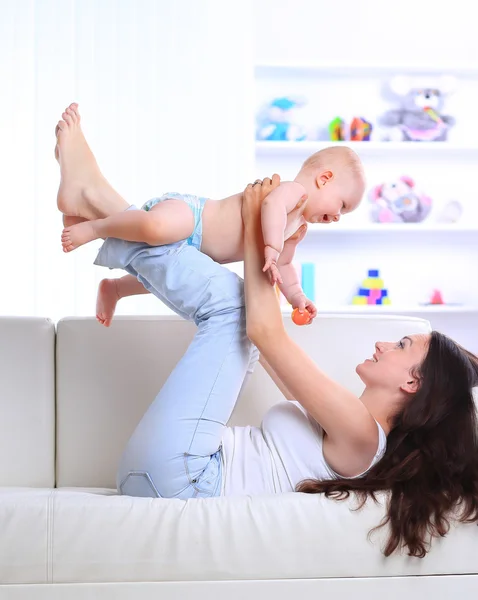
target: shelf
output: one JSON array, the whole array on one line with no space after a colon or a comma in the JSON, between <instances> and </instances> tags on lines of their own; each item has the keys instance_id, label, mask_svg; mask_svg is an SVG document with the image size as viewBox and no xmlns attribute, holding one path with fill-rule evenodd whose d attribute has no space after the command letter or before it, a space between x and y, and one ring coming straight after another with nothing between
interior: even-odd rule
<instances>
[{"instance_id":1,"label":"shelf","mask_svg":"<svg viewBox=\"0 0 478 600\"><path fill-rule=\"evenodd\" d=\"M411 306L389 305L379 306L381 305L359 305L337 306L330 307L317 305L319 314L392 314L396 315L411 314L427 315L436 314L461 314L478 313L478 306L464 305L439 305L425 306L417 305ZM281 307L282 312L285 316L291 313L291 308L285 307Z\"/></svg>"},{"instance_id":2,"label":"shelf","mask_svg":"<svg viewBox=\"0 0 478 600\"><path fill-rule=\"evenodd\" d=\"M478 77L478 69L476 64L448 65L439 65L435 64L429 65L422 64L412 65L373 64L359 63L355 64L331 63L265 63L255 65L255 72L256 76L276 75L277 73L296 76L324 74L330 76L368 76L387 75L399 73L406 75L452 75L464 77Z\"/></svg>"},{"instance_id":3,"label":"shelf","mask_svg":"<svg viewBox=\"0 0 478 600\"><path fill-rule=\"evenodd\" d=\"M471 233L478 234L478 222L474 225L457 223L452 224L438 223L428 223L378 223L336 224L332 223L325 226L322 224L309 224L308 229L308 233L334 235L345 233L350 234L362 234L366 233L379 234L395 232L398 233L415 233L419 234L440 232L456 234Z\"/></svg>"},{"instance_id":4,"label":"shelf","mask_svg":"<svg viewBox=\"0 0 478 600\"><path fill-rule=\"evenodd\" d=\"M448 142L387 142L371 141L367 142L347 141L342 142L324 141L305 141L301 142L273 141L256 141L255 145L256 155L268 155L272 156L283 155L298 155L306 157L324 148L332 146L346 146L351 148L359 154L388 153L394 152L407 153L411 152L418 153L422 152L431 153L459 153L476 154L478 157L478 145L470 144L460 144Z\"/></svg>"}]
</instances>

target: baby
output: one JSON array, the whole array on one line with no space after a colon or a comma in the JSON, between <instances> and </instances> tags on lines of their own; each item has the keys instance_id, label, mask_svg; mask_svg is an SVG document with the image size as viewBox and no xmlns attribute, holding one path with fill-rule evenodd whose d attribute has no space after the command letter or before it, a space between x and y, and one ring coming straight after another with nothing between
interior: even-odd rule
<instances>
[{"instance_id":1,"label":"baby","mask_svg":"<svg viewBox=\"0 0 478 600\"><path fill-rule=\"evenodd\" d=\"M294 180L283 182L263 201L261 217L265 249L264 271L268 273L271 283L277 284L281 292L292 306L302 311L307 309L314 318L317 312L315 306L303 293L293 262L296 245L305 235L307 224L338 222L341 216L354 210L360 202L365 188L363 169L360 160L354 151L345 146L333 146L315 153L306 160ZM146 202L140 210L133 206L123 212L107 218L82 222L65 228L62 234L63 251L68 252L94 239L110 237L153 245L170 244L184 239L220 264L243 260L243 227L241 208L243 196L242 192L218 201L187 194L169 193ZM117 298L143 292L141 284L124 278L125 293L116 287ZM301 210L294 210L302 199Z\"/></svg>"}]
</instances>

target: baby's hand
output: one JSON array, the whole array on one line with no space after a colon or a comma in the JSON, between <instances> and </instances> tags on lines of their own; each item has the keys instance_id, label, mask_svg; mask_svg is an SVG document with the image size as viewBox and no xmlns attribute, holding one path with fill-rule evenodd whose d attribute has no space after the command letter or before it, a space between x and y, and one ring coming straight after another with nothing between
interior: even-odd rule
<instances>
[{"instance_id":1,"label":"baby's hand","mask_svg":"<svg viewBox=\"0 0 478 600\"><path fill-rule=\"evenodd\" d=\"M297 308L301 312L307 310L311 316L311 320L317 316L317 309L312 301L310 300L302 292L294 295L289 301L293 309Z\"/></svg>"},{"instance_id":2,"label":"baby's hand","mask_svg":"<svg viewBox=\"0 0 478 600\"><path fill-rule=\"evenodd\" d=\"M317 315L317 309L313 302L306 298L306 302L305 307L311 315L311 320L315 318Z\"/></svg>"},{"instance_id":3,"label":"baby's hand","mask_svg":"<svg viewBox=\"0 0 478 600\"><path fill-rule=\"evenodd\" d=\"M267 273L270 282L272 286L283 283L279 270L275 262L266 261L263 271Z\"/></svg>"},{"instance_id":4,"label":"baby's hand","mask_svg":"<svg viewBox=\"0 0 478 600\"><path fill-rule=\"evenodd\" d=\"M282 284L283 282L279 270L277 266L277 260L279 256L279 252L270 246L265 246L265 264L263 268L263 272L267 272L271 285Z\"/></svg>"}]
</instances>

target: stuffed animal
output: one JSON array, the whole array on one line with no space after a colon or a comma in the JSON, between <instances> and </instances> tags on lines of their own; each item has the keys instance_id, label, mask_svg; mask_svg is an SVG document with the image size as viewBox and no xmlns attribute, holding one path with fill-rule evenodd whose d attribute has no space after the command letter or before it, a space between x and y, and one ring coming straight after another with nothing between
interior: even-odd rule
<instances>
[{"instance_id":1,"label":"stuffed animal","mask_svg":"<svg viewBox=\"0 0 478 600\"><path fill-rule=\"evenodd\" d=\"M432 205L432 200L424 194L419 192L415 189L415 183L410 177L402 176L398 180L382 184L374 187L369 194L369 199L372 204L371 215L372 220L376 222L385 223L403 222L407 223L423 221L429 213Z\"/></svg>"},{"instance_id":2,"label":"stuffed animal","mask_svg":"<svg viewBox=\"0 0 478 600\"><path fill-rule=\"evenodd\" d=\"M456 84L455 78L450 76L443 76L432 79L412 77L398 76L391 80L390 86L393 93L400 98L401 108L387 111L381 118L381 125L393 128L385 135L385 139L409 141L443 141L447 139L448 131L455 123L454 117L443 115L443 109L446 96L454 91Z\"/></svg>"},{"instance_id":3,"label":"stuffed animal","mask_svg":"<svg viewBox=\"0 0 478 600\"><path fill-rule=\"evenodd\" d=\"M257 118L256 140L279 141L300 141L305 140L307 136L303 128L299 124L295 122L295 111L307 104L304 100L299 98L284 97L275 99L261 110Z\"/></svg>"}]
</instances>

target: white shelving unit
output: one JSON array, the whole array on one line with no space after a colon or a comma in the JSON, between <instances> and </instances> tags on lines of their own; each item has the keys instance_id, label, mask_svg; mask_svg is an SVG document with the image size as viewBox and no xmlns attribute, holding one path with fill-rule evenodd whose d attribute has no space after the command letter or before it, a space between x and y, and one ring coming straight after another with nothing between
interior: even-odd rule
<instances>
[{"instance_id":1,"label":"white shelving unit","mask_svg":"<svg viewBox=\"0 0 478 600\"><path fill-rule=\"evenodd\" d=\"M468 223L457 223L451 224L430 222L432 223L374 223L360 222L351 225L343 221L337 225L333 223L326 226L311 223L308 227L308 234L315 233L322 235L332 235L358 233L389 234L389 233L406 234L410 233L420 235L432 233L444 233L452 235L460 234L461 235L470 233L478 236L478 224Z\"/></svg>"},{"instance_id":2,"label":"white shelving unit","mask_svg":"<svg viewBox=\"0 0 478 600\"><path fill-rule=\"evenodd\" d=\"M276 97L292 95L305 96L313 107L312 113L323 131L333 118L340 116L348 122L352 116L361 116L375 123L383 111L397 107L380 94L385 80L397 74L422 75L454 75L459 83L456 93L446 99L445 113L456 117L456 125L450 130L449 139L443 142L383 142L376 138L365 142L334 142L326 140L293 142L275 141L255 141L256 176L278 172L283 180L293 179L305 159L313 153L328 146L345 145L353 148L362 159L367 177L368 188L404 175L411 176L419 189L424 190L434 200L434 207L429 217L422 223L377 224L369 221L367 197L359 209L336 224L325 225L309 225L307 237L297 250L297 262L314 262L316 266L316 303L321 313L344 314L396 314L413 315L429 319L433 326L451 335L473 351L478 352L478 193L475 180L478 163L478 121L470 117L478 99L478 66L469 64L419 65L305 63L299 64L271 64L255 65L257 107ZM379 269L392 302L386 306L358 306L349 304L369 269ZM465 209L458 223L443 223L440 219L441 208L450 200L458 200ZM440 289L448 305L423 305L435 289ZM284 313L291 312L284 306Z\"/></svg>"},{"instance_id":3,"label":"white shelving unit","mask_svg":"<svg viewBox=\"0 0 478 600\"><path fill-rule=\"evenodd\" d=\"M382 306L366 305L328 306L323 306L319 305L318 308L321 314L382 314L405 315L415 315L427 318L434 315L441 314L454 314L459 315L474 314L478 314L478 306L458 305L419 305L415 306L387 305ZM282 307L281 309L284 314L290 314L293 310L289 307Z\"/></svg>"},{"instance_id":4,"label":"white shelving unit","mask_svg":"<svg viewBox=\"0 0 478 600\"><path fill-rule=\"evenodd\" d=\"M349 76L356 77L358 72L362 76L388 76L392 73L405 73L413 75L439 75L443 73L451 74L458 77L473 78L478 77L478 68L476 64L451 64L397 64L363 63L325 63L315 62L313 63L260 63L255 65L255 77L276 76L301 77L318 77L326 75L330 77L340 77Z\"/></svg>"},{"instance_id":5,"label":"white shelving unit","mask_svg":"<svg viewBox=\"0 0 478 600\"><path fill-rule=\"evenodd\" d=\"M332 146L347 146L353 149L361 156L373 154L391 153L398 154L402 153L407 154L413 153L414 155L424 153L428 155L463 154L478 160L478 145L446 142L385 142L375 141L361 142L347 141L343 142L323 141L304 141L294 142L272 141L256 141L256 155L269 155L282 156L293 155L306 157L324 148Z\"/></svg>"}]
</instances>

